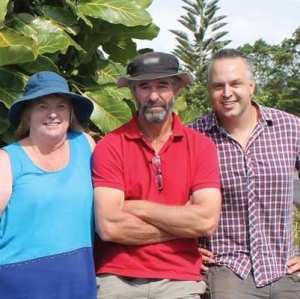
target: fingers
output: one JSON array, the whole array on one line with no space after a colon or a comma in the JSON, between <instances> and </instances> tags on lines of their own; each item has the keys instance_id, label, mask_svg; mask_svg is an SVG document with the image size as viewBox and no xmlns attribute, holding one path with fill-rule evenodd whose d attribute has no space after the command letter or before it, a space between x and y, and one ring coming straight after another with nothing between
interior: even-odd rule
<instances>
[{"instance_id":1,"label":"fingers","mask_svg":"<svg viewBox=\"0 0 300 299\"><path fill-rule=\"evenodd\" d=\"M202 263L201 268L201 270L205 272L209 270L209 266L208 268L205 264Z\"/></svg>"},{"instance_id":2,"label":"fingers","mask_svg":"<svg viewBox=\"0 0 300 299\"><path fill-rule=\"evenodd\" d=\"M201 269L203 271L207 271L209 270L209 266L208 268L207 263L213 263L214 261L213 257L213 253L210 251L204 248L199 247L198 249L200 254L201 254L202 258L202 262Z\"/></svg>"},{"instance_id":3,"label":"fingers","mask_svg":"<svg viewBox=\"0 0 300 299\"><path fill-rule=\"evenodd\" d=\"M204 256L207 256L212 257L213 256L212 252L204 248L200 247L198 249L200 253Z\"/></svg>"},{"instance_id":4,"label":"fingers","mask_svg":"<svg viewBox=\"0 0 300 299\"><path fill-rule=\"evenodd\" d=\"M287 264L288 268L287 273L290 274L294 273L298 271L300 271L300 256L297 256L289 260ZM298 275L300 278L300 273Z\"/></svg>"},{"instance_id":5,"label":"fingers","mask_svg":"<svg viewBox=\"0 0 300 299\"><path fill-rule=\"evenodd\" d=\"M210 251L204 248L199 247L198 249L201 255L202 255L202 259L207 261L213 258L213 253Z\"/></svg>"}]
</instances>

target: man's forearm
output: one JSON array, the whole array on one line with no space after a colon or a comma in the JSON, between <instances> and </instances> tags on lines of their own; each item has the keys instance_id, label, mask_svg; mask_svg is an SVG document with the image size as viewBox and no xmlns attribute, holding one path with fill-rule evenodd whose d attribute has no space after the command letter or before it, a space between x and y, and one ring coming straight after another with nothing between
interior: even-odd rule
<instances>
[{"instance_id":1,"label":"man's forearm","mask_svg":"<svg viewBox=\"0 0 300 299\"><path fill-rule=\"evenodd\" d=\"M173 235L175 235L179 238L192 238L209 235L209 220L205 216L205 210L201 206L195 205L174 206L164 205L142 200L126 200L124 204L123 210L130 213L151 224Z\"/></svg>"},{"instance_id":2,"label":"man's forearm","mask_svg":"<svg viewBox=\"0 0 300 299\"><path fill-rule=\"evenodd\" d=\"M173 235L168 232L145 221L129 213L125 212L121 212L117 214L115 218L108 221L103 221L97 225L99 234L101 238L105 241L115 242L126 245L144 245L167 241L179 238L177 236Z\"/></svg>"}]
</instances>

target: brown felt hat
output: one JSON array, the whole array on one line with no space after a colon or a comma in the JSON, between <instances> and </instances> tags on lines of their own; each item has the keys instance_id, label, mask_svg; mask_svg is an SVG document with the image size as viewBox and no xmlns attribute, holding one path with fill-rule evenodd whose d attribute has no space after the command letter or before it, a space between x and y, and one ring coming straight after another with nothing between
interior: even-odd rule
<instances>
[{"instance_id":1,"label":"brown felt hat","mask_svg":"<svg viewBox=\"0 0 300 299\"><path fill-rule=\"evenodd\" d=\"M163 78L168 77L178 77L180 81L179 87L181 88L192 84L192 80L190 76L187 72L179 72L179 63L178 59L174 55L161 52L149 52L138 56L135 58L128 64L127 69L127 73L129 76L124 76L120 77L117 83L117 87L129 87L129 81L151 80Z\"/></svg>"}]
</instances>

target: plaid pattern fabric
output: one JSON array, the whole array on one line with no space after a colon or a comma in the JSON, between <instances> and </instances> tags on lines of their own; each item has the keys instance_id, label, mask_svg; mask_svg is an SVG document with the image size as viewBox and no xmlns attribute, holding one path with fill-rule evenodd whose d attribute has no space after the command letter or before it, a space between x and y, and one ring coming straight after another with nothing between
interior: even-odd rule
<instances>
[{"instance_id":1,"label":"plaid pattern fabric","mask_svg":"<svg viewBox=\"0 0 300 299\"><path fill-rule=\"evenodd\" d=\"M252 133L245 150L220 126L214 113L199 118L189 126L194 129L207 135L214 141L218 149L221 176L222 194L222 211L219 228L211 238L201 240L199 245L211 249L215 256L216 264L227 266L238 275L245 279L252 270L257 287L263 286L285 275L287 268L286 263L293 255L293 228L292 223L293 201L293 176L295 168L299 171L300 165L299 159L300 151L300 119L291 115L275 109L263 107L253 102L259 112L259 121Z\"/></svg>"}]
</instances>

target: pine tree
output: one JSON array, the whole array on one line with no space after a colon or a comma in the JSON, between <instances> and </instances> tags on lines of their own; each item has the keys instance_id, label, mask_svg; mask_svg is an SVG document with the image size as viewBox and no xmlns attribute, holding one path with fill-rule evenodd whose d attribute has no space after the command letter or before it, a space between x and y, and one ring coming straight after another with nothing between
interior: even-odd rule
<instances>
[{"instance_id":1,"label":"pine tree","mask_svg":"<svg viewBox=\"0 0 300 299\"><path fill-rule=\"evenodd\" d=\"M218 5L218 0L209 1L205 0L181 0L186 4L182 7L187 13L181 16L179 21L188 31L174 30L170 30L176 37L178 44L172 53L178 57L183 62L183 68L191 74L194 80L194 85L185 94L186 100L189 107L200 109L202 113L209 109L209 105L206 92L206 76L207 62L211 55L231 42L230 40L221 40L228 32L219 30L227 24L223 20L227 17L223 15L219 16L216 15L219 9Z\"/></svg>"}]
</instances>

